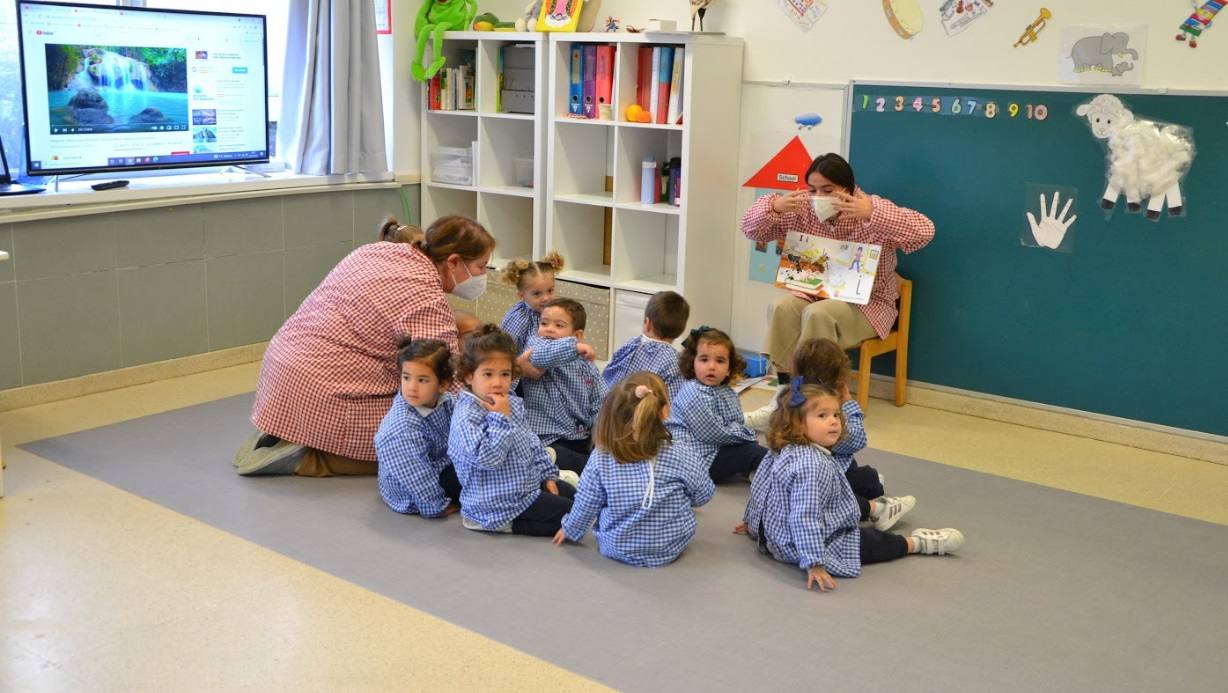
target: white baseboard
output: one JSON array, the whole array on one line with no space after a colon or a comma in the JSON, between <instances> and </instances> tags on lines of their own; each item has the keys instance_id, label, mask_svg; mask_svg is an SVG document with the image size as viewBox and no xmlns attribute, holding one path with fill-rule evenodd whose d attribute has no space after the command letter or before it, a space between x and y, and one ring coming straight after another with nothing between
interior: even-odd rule
<instances>
[{"instance_id":1,"label":"white baseboard","mask_svg":"<svg viewBox=\"0 0 1228 693\"><path fill-rule=\"evenodd\" d=\"M111 390L209 371L261 360L268 342L253 344L94 374L63 380L9 389L0 391L0 412L48 403Z\"/></svg>"},{"instance_id":2,"label":"white baseboard","mask_svg":"<svg viewBox=\"0 0 1228 693\"><path fill-rule=\"evenodd\" d=\"M908 403L931 408L1143 449L1228 465L1228 437L1021 400L909 380L907 389ZM871 397L894 401L894 377L872 374L870 392Z\"/></svg>"}]
</instances>

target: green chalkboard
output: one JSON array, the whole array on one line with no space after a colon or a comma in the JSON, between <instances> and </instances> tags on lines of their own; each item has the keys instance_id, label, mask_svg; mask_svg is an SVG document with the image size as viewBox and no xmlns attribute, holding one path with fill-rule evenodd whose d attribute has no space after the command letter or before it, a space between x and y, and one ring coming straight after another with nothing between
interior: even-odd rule
<instances>
[{"instance_id":1,"label":"green chalkboard","mask_svg":"<svg viewBox=\"0 0 1228 693\"><path fill-rule=\"evenodd\" d=\"M1096 93L857 84L851 92L849 134L850 160L861 188L927 214L936 223L936 237L925 249L901 257L900 272L915 281L909 376L919 381L1228 436L1228 122L1228 97L1200 95L1119 95L1136 116L1191 127L1197 152L1182 186L1184 216L1162 215L1157 222L1127 210L1124 198L1108 213L1099 204L1106 185L1105 142L1095 138L1075 107L1092 99ZM1035 185L1078 190L1070 213L1079 215L1059 251L1023 245L1027 211L1040 208Z\"/></svg>"}]
</instances>

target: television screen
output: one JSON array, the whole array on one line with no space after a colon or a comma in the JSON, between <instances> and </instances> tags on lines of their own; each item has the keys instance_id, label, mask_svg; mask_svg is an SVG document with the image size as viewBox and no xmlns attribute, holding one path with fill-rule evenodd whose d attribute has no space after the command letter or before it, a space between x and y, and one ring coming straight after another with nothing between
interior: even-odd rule
<instances>
[{"instance_id":1,"label":"television screen","mask_svg":"<svg viewBox=\"0 0 1228 693\"><path fill-rule=\"evenodd\" d=\"M20 48L24 89L28 174L36 176L64 174L267 162L269 157L265 17L258 15L77 5L19 0L18 5Z\"/></svg>"}]
</instances>

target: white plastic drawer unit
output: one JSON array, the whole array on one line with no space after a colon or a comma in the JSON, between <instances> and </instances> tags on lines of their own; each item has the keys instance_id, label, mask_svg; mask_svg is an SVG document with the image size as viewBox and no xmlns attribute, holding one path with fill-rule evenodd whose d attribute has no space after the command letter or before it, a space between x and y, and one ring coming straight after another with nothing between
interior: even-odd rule
<instances>
[{"instance_id":1,"label":"white plastic drawer unit","mask_svg":"<svg viewBox=\"0 0 1228 693\"><path fill-rule=\"evenodd\" d=\"M616 349L630 339L642 333L644 310L652 295L622 290L616 290L612 349Z\"/></svg>"}]
</instances>

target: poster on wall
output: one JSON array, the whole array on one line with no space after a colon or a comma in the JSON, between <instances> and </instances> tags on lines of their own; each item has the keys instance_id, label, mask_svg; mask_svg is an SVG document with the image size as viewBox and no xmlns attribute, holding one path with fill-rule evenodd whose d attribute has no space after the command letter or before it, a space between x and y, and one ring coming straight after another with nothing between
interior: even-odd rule
<instances>
[{"instance_id":1,"label":"poster on wall","mask_svg":"<svg viewBox=\"0 0 1228 693\"><path fill-rule=\"evenodd\" d=\"M795 22L802 31L809 31L823 15L827 9L826 3L821 0L778 0L778 6L784 12Z\"/></svg>"},{"instance_id":2,"label":"poster on wall","mask_svg":"<svg viewBox=\"0 0 1228 693\"><path fill-rule=\"evenodd\" d=\"M1146 53L1147 25L1077 25L1063 28L1061 45L1058 62L1058 82L1069 84L1128 85L1139 86L1142 82Z\"/></svg>"},{"instance_id":3,"label":"poster on wall","mask_svg":"<svg viewBox=\"0 0 1228 693\"><path fill-rule=\"evenodd\" d=\"M984 15L994 6L992 0L945 0L939 9L940 17L944 30L948 36L959 34Z\"/></svg>"},{"instance_id":4,"label":"poster on wall","mask_svg":"<svg viewBox=\"0 0 1228 693\"><path fill-rule=\"evenodd\" d=\"M756 200L765 195L790 192L805 186L802 175L812 161L812 157L799 136L795 136L752 176L742 186L754 189ZM777 267L782 253L780 242L752 242L752 250L750 254L749 277L752 281L772 284L776 282Z\"/></svg>"}]
</instances>

